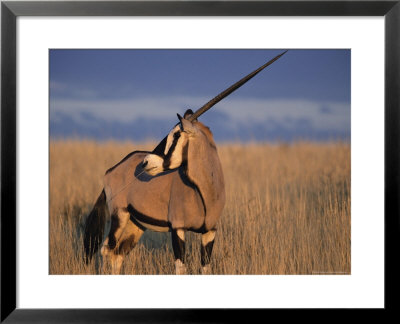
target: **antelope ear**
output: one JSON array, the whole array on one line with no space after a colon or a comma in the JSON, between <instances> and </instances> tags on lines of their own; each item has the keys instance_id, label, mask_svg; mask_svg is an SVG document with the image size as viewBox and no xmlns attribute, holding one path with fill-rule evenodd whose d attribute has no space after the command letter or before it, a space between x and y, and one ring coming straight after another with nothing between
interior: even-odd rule
<instances>
[{"instance_id":1,"label":"antelope ear","mask_svg":"<svg viewBox=\"0 0 400 324\"><path fill-rule=\"evenodd\" d=\"M184 131L188 133L195 133L196 131L196 129L190 121L184 118L183 118L178 114L177 114L179 121L180 119L181 129Z\"/></svg>"},{"instance_id":2,"label":"antelope ear","mask_svg":"<svg viewBox=\"0 0 400 324\"><path fill-rule=\"evenodd\" d=\"M193 115L193 111L191 109L187 109L185 113L184 114L184 118L187 119L192 115ZM197 121L197 118L194 120Z\"/></svg>"}]
</instances>

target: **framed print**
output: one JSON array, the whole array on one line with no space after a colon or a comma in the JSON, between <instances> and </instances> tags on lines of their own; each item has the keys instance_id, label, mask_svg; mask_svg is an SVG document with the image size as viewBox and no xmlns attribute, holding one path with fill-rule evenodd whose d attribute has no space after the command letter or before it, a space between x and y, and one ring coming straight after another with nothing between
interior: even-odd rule
<instances>
[{"instance_id":1,"label":"framed print","mask_svg":"<svg viewBox=\"0 0 400 324\"><path fill-rule=\"evenodd\" d=\"M256 1L64 2L2 1L2 92L1 137L2 141L1 254L1 320L8 322L38 321L61 322L188 321L230 321L240 309L246 316L272 308L361 308L394 309L391 294L398 284L392 255L398 243L399 11L399 1ZM163 186L172 187L167 206L155 201L148 205L122 192L135 181L142 181L134 193L156 191L163 198ZM195 211L205 219L201 224L195 219L179 218L181 207L173 198L184 196L205 209ZM201 151L217 145L225 180L225 190L218 186L218 158L209 152L207 161L196 156L195 142ZM208 205L226 191L225 223L206 221L211 209L219 214L217 205ZM191 107L210 107L221 101L213 113L217 121L201 119L214 132L215 144L209 131L196 120L202 112ZM102 212L109 221L100 234L91 234ZM198 160L196 171L212 169L212 186L205 185L208 171L197 177L193 167ZM172 233L172 239L147 234L164 228ZM134 174L133 181L121 180L120 170L130 167L124 174ZM235 75L238 59L251 62ZM183 181L187 191L173 190L175 181ZM280 107L266 118L262 108ZM153 138L145 147L125 140L145 141ZM261 85L264 68L270 79ZM128 254L136 241L137 255ZM234 92L227 106L222 99ZM197 133L209 144L201 146ZM138 153L141 161L129 166ZM152 217L166 211L165 219ZM257 74L254 82L239 88ZM179 174L179 180L162 180ZM267 86L271 94L263 97ZM160 180L153 188L146 186ZM132 72L138 81L132 82Z\"/></svg>"}]
</instances>

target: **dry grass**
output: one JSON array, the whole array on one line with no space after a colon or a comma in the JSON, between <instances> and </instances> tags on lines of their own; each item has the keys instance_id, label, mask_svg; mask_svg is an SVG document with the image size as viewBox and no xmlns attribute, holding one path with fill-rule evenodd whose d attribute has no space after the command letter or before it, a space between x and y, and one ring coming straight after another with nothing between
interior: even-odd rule
<instances>
[{"instance_id":1,"label":"dry grass","mask_svg":"<svg viewBox=\"0 0 400 324\"><path fill-rule=\"evenodd\" d=\"M350 145L341 143L318 144L305 142L291 145L250 144L246 145L233 144L219 145L219 153L224 170L227 198L227 203L219 223L212 259L213 274L349 274L350 268ZM88 141L52 141L50 148L50 274L97 274L97 260L86 266L83 261L82 229L85 219L102 189L102 177L106 169L120 160L129 152L139 149L153 149L154 143L141 144L109 142L100 144ZM122 270L122 274L174 274L174 265L169 233L157 233L146 231L137 245L127 257ZM200 234L188 233L187 237L186 256L189 274L198 274L200 270Z\"/></svg>"}]
</instances>

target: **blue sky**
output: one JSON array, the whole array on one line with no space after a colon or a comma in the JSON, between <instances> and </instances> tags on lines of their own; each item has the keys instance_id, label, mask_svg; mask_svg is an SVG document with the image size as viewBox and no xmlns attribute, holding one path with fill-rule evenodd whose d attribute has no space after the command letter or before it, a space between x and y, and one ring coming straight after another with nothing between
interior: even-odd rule
<instances>
[{"instance_id":1,"label":"blue sky","mask_svg":"<svg viewBox=\"0 0 400 324\"><path fill-rule=\"evenodd\" d=\"M50 50L50 137L82 137L100 140L109 139L161 139L177 121L176 113L182 114L187 108L196 109L241 78L284 50ZM199 118L211 128L217 140L258 140L262 141L307 139L318 140L350 138L350 50L290 50L286 54Z\"/></svg>"}]
</instances>

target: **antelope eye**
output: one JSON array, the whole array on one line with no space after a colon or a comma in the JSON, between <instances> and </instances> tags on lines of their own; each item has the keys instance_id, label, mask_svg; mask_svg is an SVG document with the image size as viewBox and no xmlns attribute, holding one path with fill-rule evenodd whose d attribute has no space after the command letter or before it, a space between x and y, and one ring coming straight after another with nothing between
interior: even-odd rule
<instances>
[{"instance_id":1,"label":"antelope eye","mask_svg":"<svg viewBox=\"0 0 400 324\"><path fill-rule=\"evenodd\" d=\"M180 132L176 132L175 134L174 132L174 139L178 139L181 135Z\"/></svg>"}]
</instances>

